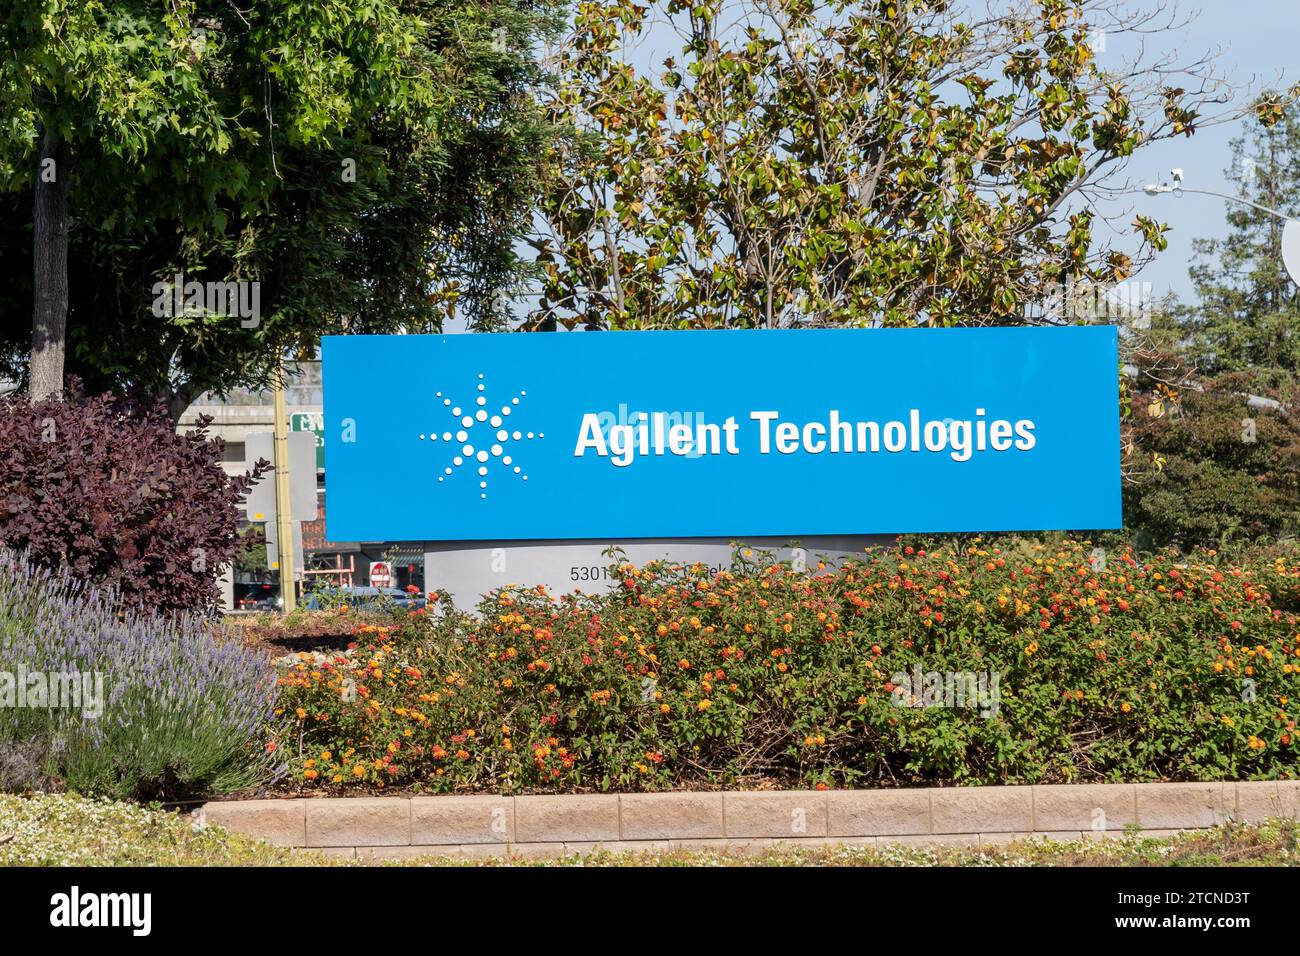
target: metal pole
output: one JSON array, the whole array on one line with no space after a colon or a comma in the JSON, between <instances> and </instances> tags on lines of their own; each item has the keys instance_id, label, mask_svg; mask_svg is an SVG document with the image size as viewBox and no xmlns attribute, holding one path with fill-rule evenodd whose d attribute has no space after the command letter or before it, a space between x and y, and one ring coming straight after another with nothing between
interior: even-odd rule
<instances>
[{"instance_id":1,"label":"metal pole","mask_svg":"<svg viewBox=\"0 0 1300 956\"><path fill-rule=\"evenodd\" d=\"M274 403L274 469L276 500L276 510L282 611L287 614L295 609L296 603L293 558L293 532L290 496L290 469L287 439L288 428L284 384L284 367L282 357L278 365L273 389Z\"/></svg>"},{"instance_id":2,"label":"metal pole","mask_svg":"<svg viewBox=\"0 0 1300 956\"><path fill-rule=\"evenodd\" d=\"M1152 183L1132 192L1142 192L1148 195L1172 194L1176 196L1189 193L1213 197L1247 206L1282 220L1284 225L1280 240L1280 250L1285 269L1295 285L1300 288L1300 220L1290 216L1278 210L1244 198L1214 191L1182 187L1182 170L1174 170L1175 181L1173 185Z\"/></svg>"}]
</instances>

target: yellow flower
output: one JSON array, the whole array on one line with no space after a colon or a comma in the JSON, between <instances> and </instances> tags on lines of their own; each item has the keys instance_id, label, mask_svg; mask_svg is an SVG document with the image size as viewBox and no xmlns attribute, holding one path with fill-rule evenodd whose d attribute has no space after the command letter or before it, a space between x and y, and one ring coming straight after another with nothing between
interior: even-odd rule
<instances>
[{"instance_id":1,"label":"yellow flower","mask_svg":"<svg viewBox=\"0 0 1300 956\"><path fill-rule=\"evenodd\" d=\"M1120 709L1124 713L1129 713L1132 709L1129 703L1126 702L1122 704Z\"/></svg>"},{"instance_id":2,"label":"yellow flower","mask_svg":"<svg viewBox=\"0 0 1300 956\"><path fill-rule=\"evenodd\" d=\"M708 699L702 699L697 703L697 708L699 712L707 711L712 705L712 701Z\"/></svg>"}]
</instances>

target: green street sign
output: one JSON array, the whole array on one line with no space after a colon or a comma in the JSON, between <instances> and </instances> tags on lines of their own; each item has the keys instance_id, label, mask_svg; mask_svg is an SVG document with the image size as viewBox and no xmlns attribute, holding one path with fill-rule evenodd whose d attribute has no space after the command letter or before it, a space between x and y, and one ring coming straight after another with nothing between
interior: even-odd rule
<instances>
[{"instance_id":1,"label":"green street sign","mask_svg":"<svg viewBox=\"0 0 1300 956\"><path fill-rule=\"evenodd\" d=\"M323 413L296 412L289 415L290 432L309 432L315 435L316 460L316 468L324 469Z\"/></svg>"}]
</instances>

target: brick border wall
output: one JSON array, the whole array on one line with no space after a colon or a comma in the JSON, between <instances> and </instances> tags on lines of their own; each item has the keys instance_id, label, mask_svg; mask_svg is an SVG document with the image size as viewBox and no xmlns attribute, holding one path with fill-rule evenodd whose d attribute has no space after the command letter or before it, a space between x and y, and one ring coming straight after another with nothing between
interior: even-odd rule
<instances>
[{"instance_id":1,"label":"brick border wall","mask_svg":"<svg viewBox=\"0 0 1300 956\"><path fill-rule=\"evenodd\" d=\"M1134 824L1151 836L1202 828L1231 820L1254 822L1269 816L1300 817L1300 780L1228 783L1179 783L927 788L890 790L675 792L641 794L328 798L211 802L196 812L200 821L290 847L312 848L329 855L375 859L430 855L470 857L497 855L554 856L603 848L612 851L693 847L739 851L786 845L925 843L981 846L1037 835L1062 839L1121 834Z\"/></svg>"}]
</instances>

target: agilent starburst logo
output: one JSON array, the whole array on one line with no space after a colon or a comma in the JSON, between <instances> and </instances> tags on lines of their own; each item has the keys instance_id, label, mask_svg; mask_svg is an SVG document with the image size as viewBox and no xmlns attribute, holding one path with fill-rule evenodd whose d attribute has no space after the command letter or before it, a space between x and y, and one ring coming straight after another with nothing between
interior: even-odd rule
<instances>
[{"instance_id":1,"label":"agilent starburst logo","mask_svg":"<svg viewBox=\"0 0 1300 956\"><path fill-rule=\"evenodd\" d=\"M481 499L486 499L491 464L495 462L507 472L527 481L528 477L506 451L510 443L544 438L544 434L508 429L505 424L527 393L523 389L495 414L489 411L485 394L484 374L480 373L473 411L455 404L440 391L436 393L453 421L452 429L419 435L420 441L442 442L452 447L454 454L438 479L442 483L464 466L476 467Z\"/></svg>"}]
</instances>

